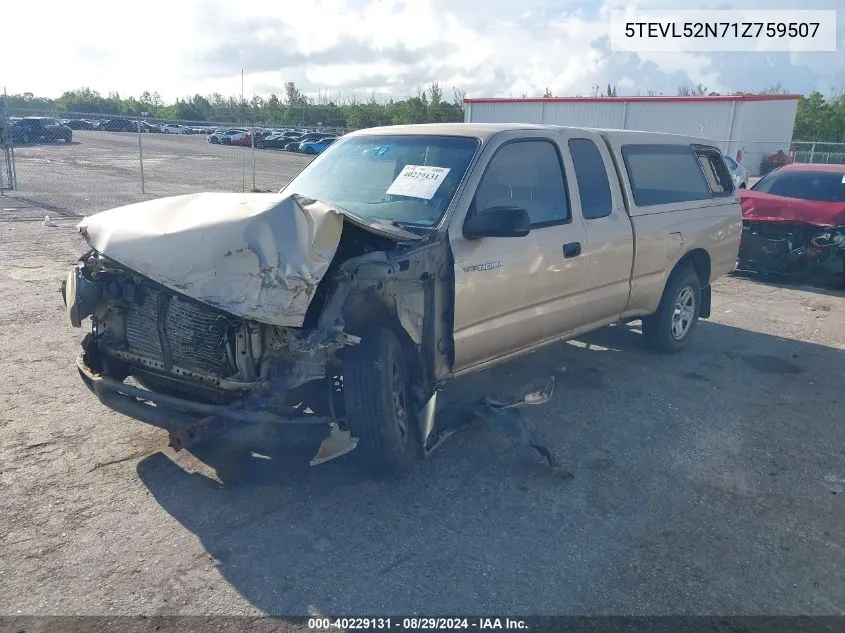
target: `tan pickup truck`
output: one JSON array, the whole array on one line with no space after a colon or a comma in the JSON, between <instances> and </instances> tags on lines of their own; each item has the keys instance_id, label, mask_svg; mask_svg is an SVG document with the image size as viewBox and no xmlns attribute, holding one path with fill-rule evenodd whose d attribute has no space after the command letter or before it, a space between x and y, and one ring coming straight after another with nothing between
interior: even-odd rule
<instances>
[{"instance_id":1,"label":"tan pickup truck","mask_svg":"<svg viewBox=\"0 0 845 633\"><path fill-rule=\"evenodd\" d=\"M731 175L719 150L702 139L645 132L511 124L431 124L367 129L341 137L278 194L205 193L158 199L109 210L82 220L78 229L90 246L62 286L70 322L77 327L89 316L92 324L76 364L86 385L110 408L168 430L177 449L241 423L310 423L327 425L330 433L312 464L358 448L375 468L402 473L435 444L437 436L436 394L449 380L610 324L642 319L644 338L656 352L677 352L691 340L698 317L709 317L711 282L735 268L741 230L741 214Z\"/></svg>"}]
</instances>

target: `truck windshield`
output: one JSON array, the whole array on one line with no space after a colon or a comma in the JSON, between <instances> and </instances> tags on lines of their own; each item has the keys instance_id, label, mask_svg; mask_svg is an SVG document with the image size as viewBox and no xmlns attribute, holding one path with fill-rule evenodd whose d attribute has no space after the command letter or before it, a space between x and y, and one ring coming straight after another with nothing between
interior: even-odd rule
<instances>
[{"instance_id":1,"label":"truck windshield","mask_svg":"<svg viewBox=\"0 0 845 633\"><path fill-rule=\"evenodd\" d=\"M450 204L473 156L480 144L478 139L466 137L423 135L365 135L338 139L295 178L282 192L323 201L360 216L380 219L395 223L428 226L436 225Z\"/></svg>"}]
</instances>

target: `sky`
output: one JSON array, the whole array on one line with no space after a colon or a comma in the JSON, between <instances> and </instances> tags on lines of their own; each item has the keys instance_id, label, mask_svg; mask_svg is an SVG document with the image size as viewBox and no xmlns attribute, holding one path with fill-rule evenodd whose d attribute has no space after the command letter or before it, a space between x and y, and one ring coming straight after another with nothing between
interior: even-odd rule
<instances>
[{"instance_id":1,"label":"sky","mask_svg":"<svg viewBox=\"0 0 845 633\"><path fill-rule=\"evenodd\" d=\"M845 6L838 7L837 53L625 53L612 50L609 37L609 10L625 8L795 9L794 0L758 0L679 3L668 0L645 2L566 0L276 0L146 0L137 10L105 0L76 0L71 9L48 0L35 9L26 2L14 1L5 4L2 19L10 24L27 24L36 12L38 29L5 28L0 39L0 87L13 94L27 92L55 98L65 91L87 86L105 95L114 90L124 97L157 90L166 102L197 93L239 95L243 68L245 96L281 94L284 82L293 81L303 93L347 97L403 98L438 80L450 98L452 86L460 88L470 97L541 96L547 87L556 96L590 95L593 85L615 84L618 95L656 93L675 94L679 85L704 85L708 91L763 90L777 83L790 92L804 94L814 89L826 94L845 89ZM805 9L836 9L841 0L810 0Z\"/></svg>"}]
</instances>

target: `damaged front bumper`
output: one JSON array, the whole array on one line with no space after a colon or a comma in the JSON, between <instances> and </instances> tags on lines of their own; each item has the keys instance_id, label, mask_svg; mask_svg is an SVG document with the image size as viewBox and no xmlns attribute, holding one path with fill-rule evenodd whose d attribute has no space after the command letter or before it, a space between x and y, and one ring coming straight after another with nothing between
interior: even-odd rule
<instances>
[{"instance_id":1,"label":"damaged front bumper","mask_svg":"<svg viewBox=\"0 0 845 633\"><path fill-rule=\"evenodd\" d=\"M281 423L286 424L329 425L329 435L324 439L310 465L314 466L349 453L356 448L359 440L331 419L312 414L299 417L280 416L264 411L247 410L241 406L207 404L167 395L130 385L103 375L91 368L86 351L77 356L77 367L84 383L105 406L119 413L168 431L171 447L178 451L200 443L222 434L239 424ZM462 403L454 408L435 425L436 392L418 416L421 430L430 442L423 447L426 457L457 431L468 426L475 420L482 420L489 429L536 451L553 468L557 462L551 451L541 443L527 426L520 410L527 406L545 404L551 399L554 387L553 376L542 390L528 393L517 402L503 403L487 398Z\"/></svg>"},{"instance_id":2,"label":"damaged front bumper","mask_svg":"<svg viewBox=\"0 0 845 633\"><path fill-rule=\"evenodd\" d=\"M77 358L77 368L84 383L95 396L107 407L117 412L151 425L167 430L170 434L171 446L178 450L210 438L226 431L236 424L290 423L297 424L328 424L331 420L314 415L299 418L278 416L269 412L248 410L239 405L222 405L203 403L159 393L104 376L93 369L86 352L82 352Z\"/></svg>"}]
</instances>

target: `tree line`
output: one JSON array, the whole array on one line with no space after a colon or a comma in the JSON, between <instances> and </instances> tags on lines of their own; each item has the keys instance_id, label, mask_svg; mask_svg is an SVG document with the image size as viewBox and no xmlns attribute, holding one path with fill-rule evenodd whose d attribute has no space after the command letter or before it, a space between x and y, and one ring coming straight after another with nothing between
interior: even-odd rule
<instances>
[{"instance_id":1,"label":"tree line","mask_svg":"<svg viewBox=\"0 0 845 633\"><path fill-rule=\"evenodd\" d=\"M216 93L204 96L198 94L167 104L157 92L146 91L137 97L123 97L115 92L103 96L95 90L85 87L66 92L56 99L35 96L31 92L6 96L6 104L11 114L84 114L102 116L138 116L145 111L147 119L203 123L272 125L277 126L291 125L307 127L318 126L357 129L381 125L438 122L458 122L464 120L464 91L454 87L448 98L439 82L433 82L414 96L403 99L378 100L374 95L365 101L327 95L309 96L301 92L293 82L287 82L282 95L271 94L267 99L257 96L246 99ZM817 90L799 98L792 141L845 142L845 93L839 92L826 97ZM693 86L681 85L675 94L687 96L718 95L701 85ZM617 96L616 86L593 86L592 96ZM755 94L787 93L785 89L779 84ZM552 91L547 88L542 96L552 97ZM647 89L648 96L663 95Z\"/></svg>"},{"instance_id":2,"label":"tree line","mask_svg":"<svg viewBox=\"0 0 845 633\"><path fill-rule=\"evenodd\" d=\"M96 91L86 87L66 92L56 99L41 97L28 93L6 96L6 105L11 113L81 114L103 116L140 116L152 120L246 125L250 124L274 126L293 125L307 127L322 126L357 129L381 125L438 122L458 122L464 120L463 104L464 92L454 87L451 99L447 99L440 83L433 82L414 96L399 100L378 100L375 95L367 100L333 98L329 95L309 96L301 92L293 82L287 82L281 97L273 93L266 99L256 95L249 99L215 93L205 96L197 94L191 97L179 98L173 103L165 103L159 93L146 91L139 96L123 97L115 91L104 97Z\"/></svg>"}]
</instances>

